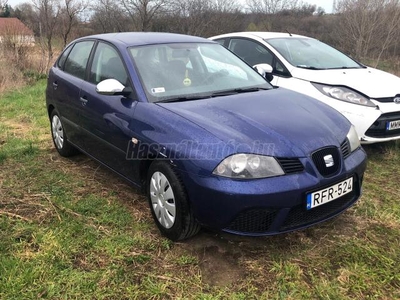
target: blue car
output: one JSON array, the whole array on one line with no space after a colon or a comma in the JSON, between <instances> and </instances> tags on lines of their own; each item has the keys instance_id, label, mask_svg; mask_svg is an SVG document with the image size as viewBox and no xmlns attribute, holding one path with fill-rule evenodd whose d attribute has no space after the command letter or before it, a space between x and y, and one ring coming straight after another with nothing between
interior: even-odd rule
<instances>
[{"instance_id":1,"label":"blue car","mask_svg":"<svg viewBox=\"0 0 400 300\"><path fill-rule=\"evenodd\" d=\"M266 79L227 49L215 42L197 37L163 33L116 33L90 36L78 39L68 45L49 72L46 101L54 145L61 156L69 156L81 151L100 162L143 190L147 194L150 208L155 221L162 234L174 241L185 239L195 235L203 226L236 234L256 236L278 234L307 227L336 216L354 204L360 196L364 172L366 167L366 155L360 144L356 131L346 118L328 106L307 96L281 88L272 87ZM263 66L257 67L262 72Z\"/></svg>"}]
</instances>

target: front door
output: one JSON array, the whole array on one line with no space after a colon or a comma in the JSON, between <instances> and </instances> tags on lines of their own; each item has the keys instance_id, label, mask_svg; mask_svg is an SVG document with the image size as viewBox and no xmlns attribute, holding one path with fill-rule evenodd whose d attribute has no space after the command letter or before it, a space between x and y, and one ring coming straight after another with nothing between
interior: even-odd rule
<instances>
[{"instance_id":1,"label":"front door","mask_svg":"<svg viewBox=\"0 0 400 300\"><path fill-rule=\"evenodd\" d=\"M85 102L84 108L82 112L81 124L85 137L85 150L94 157L107 165L122 175L135 182L138 182L139 170L138 161L129 159L129 149L131 141L134 136L134 129L132 127L134 112L137 103L134 91L129 97L100 95L96 91L96 86L100 81L113 78L117 80L125 86L133 88L128 76L125 66L117 50L109 44L103 42L99 42L96 48L88 80L83 83L80 96Z\"/></svg>"}]
</instances>

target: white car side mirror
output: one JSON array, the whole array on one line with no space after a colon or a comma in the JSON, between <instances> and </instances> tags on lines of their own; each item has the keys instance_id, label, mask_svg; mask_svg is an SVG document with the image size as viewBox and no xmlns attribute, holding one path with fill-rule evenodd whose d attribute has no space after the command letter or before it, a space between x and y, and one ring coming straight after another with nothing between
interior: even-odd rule
<instances>
[{"instance_id":1,"label":"white car side mirror","mask_svg":"<svg viewBox=\"0 0 400 300\"><path fill-rule=\"evenodd\" d=\"M132 91L128 91L123 84L121 84L118 80L114 79L107 79L98 83L96 87L96 92L102 95L127 95Z\"/></svg>"},{"instance_id":2,"label":"white car side mirror","mask_svg":"<svg viewBox=\"0 0 400 300\"><path fill-rule=\"evenodd\" d=\"M269 81L272 81L273 77L272 73L273 71L273 69L271 65L263 63L264 64L257 64L253 66L253 70L254 68L258 73Z\"/></svg>"}]
</instances>

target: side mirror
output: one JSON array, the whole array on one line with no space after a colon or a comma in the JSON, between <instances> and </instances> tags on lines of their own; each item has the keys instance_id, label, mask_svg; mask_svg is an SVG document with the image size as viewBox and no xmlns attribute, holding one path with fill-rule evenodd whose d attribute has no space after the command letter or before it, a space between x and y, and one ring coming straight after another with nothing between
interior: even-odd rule
<instances>
[{"instance_id":1,"label":"side mirror","mask_svg":"<svg viewBox=\"0 0 400 300\"><path fill-rule=\"evenodd\" d=\"M127 96L132 92L130 88L127 88L117 80L115 79L106 79L97 84L96 88L96 92L102 95L110 95L108 96L114 95L118 95Z\"/></svg>"},{"instance_id":2,"label":"side mirror","mask_svg":"<svg viewBox=\"0 0 400 300\"><path fill-rule=\"evenodd\" d=\"M272 76L273 69L271 65L267 64L257 64L253 66L253 69L256 70L256 71L270 82L273 80L273 74Z\"/></svg>"}]
</instances>

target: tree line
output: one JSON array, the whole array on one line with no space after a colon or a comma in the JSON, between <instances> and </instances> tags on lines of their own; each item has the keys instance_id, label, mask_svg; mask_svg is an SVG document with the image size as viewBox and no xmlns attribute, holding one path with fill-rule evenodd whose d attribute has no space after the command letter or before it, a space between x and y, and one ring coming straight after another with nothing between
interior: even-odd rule
<instances>
[{"instance_id":1,"label":"tree line","mask_svg":"<svg viewBox=\"0 0 400 300\"><path fill-rule=\"evenodd\" d=\"M0 0L0 16L18 18L33 30L38 41L45 46L49 61L53 59L54 40L60 41L63 48L71 39L81 36L98 33L133 31L148 31L173 32L206 37L234 31L280 31L306 35L317 38L334 46L360 60L371 59L377 61L400 56L400 0L336 0L333 5L332 12L327 14L322 8L299 0L115 0L32 0L12 8L5 2Z\"/></svg>"}]
</instances>

